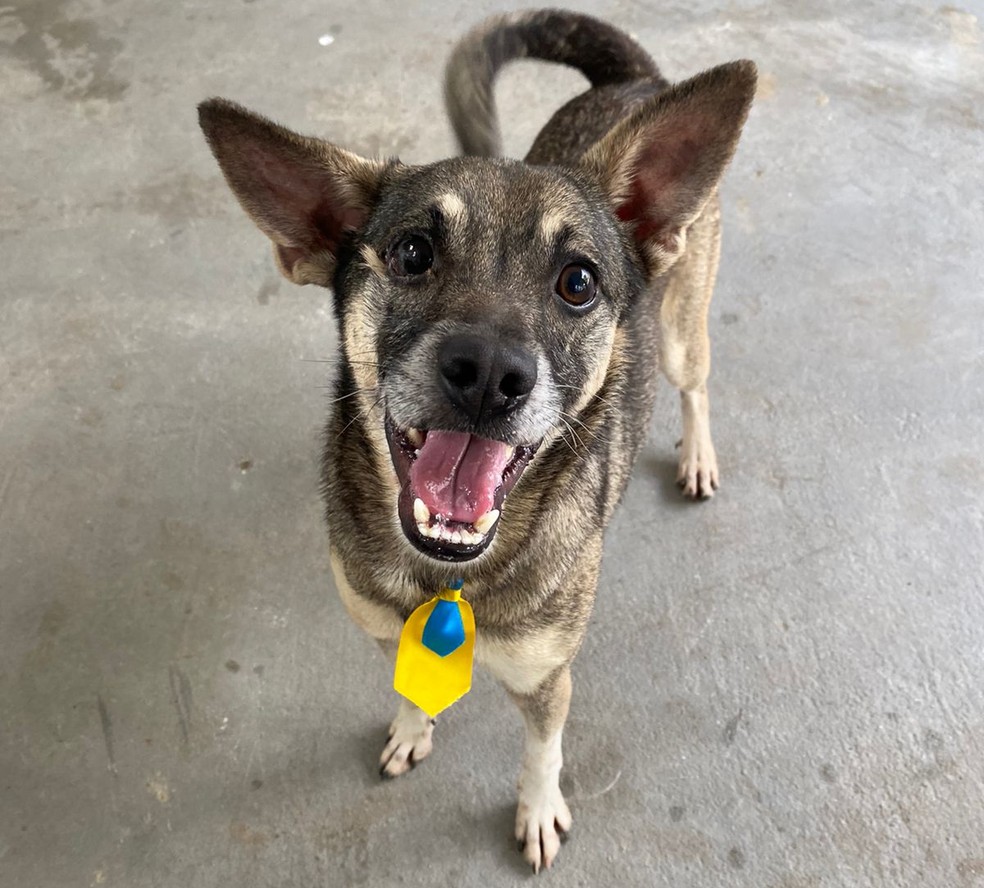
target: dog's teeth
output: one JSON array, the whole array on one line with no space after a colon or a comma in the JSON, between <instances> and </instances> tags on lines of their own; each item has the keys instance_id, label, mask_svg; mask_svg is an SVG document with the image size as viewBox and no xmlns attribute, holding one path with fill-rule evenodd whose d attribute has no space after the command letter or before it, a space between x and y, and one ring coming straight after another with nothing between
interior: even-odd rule
<instances>
[{"instance_id":1,"label":"dog's teeth","mask_svg":"<svg viewBox=\"0 0 984 888\"><path fill-rule=\"evenodd\" d=\"M421 432L415 428L408 428L405 433L407 439L415 448L419 449L423 445L424 438Z\"/></svg>"},{"instance_id":2,"label":"dog's teeth","mask_svg":"<svg viewBox=\"0 0 984 888\"><path fill-rule=\"evenodd\" d=\"M428 508L419 497L414 500L413 511L415 521L419 524L427 525L430 521L430 513Z\"/></svg>"},{"instance_id":3,"label":"dog's teeth","mask_svg":"<svg viewBox=\"0 0 984 888\"><path fill-rule=\"evenodd\" d=\"M457 531L453 531L451 535L451 542L457 544L462 544L462 537L461 532Z\"/></svg>"},{"instance_id":4,"label":"dog's teeth","mask_svg":"<svg viewBox=\"0 0 984 888\"><path fill-rule=\"evenodd\" d=\"M462 542L468 545L477 545L481 543L484 537L481 533L473 533L470 531L464 529L460 531Z\"/></svg>"},{"instance_id":5,"label":"dog's teeth","mask_svg":"<svg viewBox=\"0 0 984 888\"><path fill-rule=\"evenodd\" d=\"M473 525L478 532L483 535L487 534L495 524L499 517L501 511L494 509L488 512L475 521Z\"/></svg>"}]
</instances>

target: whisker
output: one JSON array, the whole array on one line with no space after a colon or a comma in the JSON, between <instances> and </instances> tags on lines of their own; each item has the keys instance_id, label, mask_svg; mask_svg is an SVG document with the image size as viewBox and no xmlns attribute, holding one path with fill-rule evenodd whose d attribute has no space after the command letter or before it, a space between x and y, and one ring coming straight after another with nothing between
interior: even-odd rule
<instances>
[{"instance_id":1,"label":"whisker","mask_svg":"<svg viewBox=\"0 0 984 888\"><path fill-rule=\"evenodd\" d=\"M596 393L592 398L592 402L596 400L615 410L617 406L611 401L603 396L599 393ZM581 391L580 387L567 384L554 383L555 387L575 391Z\"/></svg>"},{"instance_id":2,"label":"whisker","mask_svg":"<svg viewBox=\"0 0 984 888\"><path fill-rule=\"evenodd\" d=\"M342 357L331 359L308 359L302 358L298 360L303 362L329 364L338 366L346 363L356 365L374 366L376 367L380 366L378 362L370 361L351 360Z\"/></svg>"},{"instance_id":3,"label":"whisker","mask_svg":"<svg viewBox=\"0 0 984 888\"><path fill-rule=\"evenodd\" d=\"M342 436L352 424L359 420L366 418L379 404L383 400L383 395L381 392L380 394L370 407L359 413L343 427L336 437L336 440Z\"/></svg>"},{"instance_id":4,"label":"whisker","mask_svg":"<svg viewBox=\"0 0 984 888\"><path fill-rule=\"evenodd\" d=\"M561 438L578 458L583 460L584 458L583 454L579 453L575 447L570 442L565 435L561 435ZM564 423L568 430L578 441L583 448L583 444L578 437L571 426L561 416L561 421Z\"/></svg>"},{"instance_id":5,"label":"whisker","mask_svg":"<svg viewBox=\"0 0 984 888\"><path fill-rule=\"evenodd\" d=\"M374 389L369 388L362 388L333 399L328 403L333 404L361 394L364 392L369 392Z\"/></svg>"},{"instance_id":6,"label":"whisker","mask_svg":"<svg viewBox=\"0 0 984 888\"><path fill-rule=\"evenodd\" d=\"M561 420L562 420L574 439L576 440L578 444L582 449L586 449L583 441L571 425L567 422L568 421L561 416Z\"/></svg>"}]
</instances>

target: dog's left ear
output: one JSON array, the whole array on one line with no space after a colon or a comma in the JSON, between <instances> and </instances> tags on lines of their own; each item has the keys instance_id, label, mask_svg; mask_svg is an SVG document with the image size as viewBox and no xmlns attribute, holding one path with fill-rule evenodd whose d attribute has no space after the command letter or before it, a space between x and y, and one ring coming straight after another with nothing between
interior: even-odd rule
<instances>
[{"instance_id":1,"label":"dog's left ear","mask_svg":"<svg viewBox=\"0 0 984 888\"><path fill-rule=\"evenodd\" d=\"M651 276L666 270L684 251L687 229L703 209L733 155L756 88L756 66L750 61L739 61L713 68L650 99L615 127L587 152L580 165L606 192L618 217L631 225L633 234Z\"/></svg>"},{"instance_id":2,"label":"dog's left ear","mask_svg":"<svg viewBox=\"0 0 984 888\"><path fill-rule=\"evenodd\" d=\"M378 197L386 165L359 157L328 142L299 135L227 100L211 99L199 104L199 123L233 193L256 224L273 242L275 257L282 273L297 284L331 285L339 251L346 238L363 227Z\"/></svg>"}]
</instances>

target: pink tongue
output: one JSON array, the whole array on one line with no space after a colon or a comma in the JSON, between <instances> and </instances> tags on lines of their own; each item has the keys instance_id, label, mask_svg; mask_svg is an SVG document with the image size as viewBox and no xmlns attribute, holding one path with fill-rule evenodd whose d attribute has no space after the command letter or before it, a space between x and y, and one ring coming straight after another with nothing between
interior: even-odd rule
<instances>
[{"instance_id":1,"label":"pink tongue","mask_svg":"<svg viewBox=\"0 0 984 888\"><path fill-rule=\"evenodd\" d=\"M511 457L512 449L503 443L479 438L466 433L442 431L429 431L410 472L410 483L413 494L422 499L432 515L460 522L472 523L493 508L495 492L502 482L502 474Z\"/></svg>"}]
</instances>

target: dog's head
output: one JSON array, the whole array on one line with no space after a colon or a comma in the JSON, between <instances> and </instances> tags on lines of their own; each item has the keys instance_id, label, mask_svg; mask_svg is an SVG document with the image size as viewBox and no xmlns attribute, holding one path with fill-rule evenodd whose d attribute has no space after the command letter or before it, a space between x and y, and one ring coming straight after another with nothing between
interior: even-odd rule
<instances>
[{"instance_id":1,"label":"dog's head","mask_svg":"<svg viewBox=\"0 0 984 888\"><path fill-rule=\"evenodd\" d=\"M202 127L229 183L247 212L271 239L279 268L291 281L334 287L351 396L380 459L393 464L388 479L403 532L414 547L437 560L466 561L482 555L493 541L506 500L539 450L578 440L579 415L606 383L618 331L652 278L664 272L684 250L687 227L700 212L731 155L751 96L749 74L725 65L646 103L595 144L575 167L547 167L502 160L460 158L420 167L366 160L326 142L297 135L226 101L212 100L199 107Z\"/></svg>"}]
</instances>

